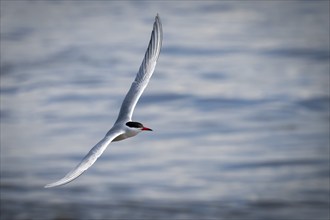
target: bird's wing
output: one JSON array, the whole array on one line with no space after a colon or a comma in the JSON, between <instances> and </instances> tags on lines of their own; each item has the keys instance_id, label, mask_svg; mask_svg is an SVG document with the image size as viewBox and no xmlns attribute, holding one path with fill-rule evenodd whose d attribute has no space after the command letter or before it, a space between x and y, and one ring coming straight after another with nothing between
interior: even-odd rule
<instances>
[{"instance_id":1,"label":"bird's wing","mask_svg":"<svg viewBox=\"0 0 330 220\"><path fill-rule=\"evenodd\" d=\"M162 26L158 13L153 24L153 29L151 34L151 38L148 47L141 65L135 79L130 88L121 106L120 112L116 122L126 122L131 120L134 109L141 95L148 84L149 80L153 73L161 50L163 33L162 32Z\"/></svg>"},{"instance_id":2,"label":"bird's wing","mask_svg":"<svg viewBox=\"0 0 330 220\"><path fill-rule=\"evenodd\" d=\"M116 129L114 126L101 141L96 144L82 160L78 165L65 176L61 179L53 183L48 184L44 187L47 188L63 185L68 183L72 181L78 177L90 167L98 158L112 141L114 139L125 132L120 129Z\"/></svg>"}]
</instances>

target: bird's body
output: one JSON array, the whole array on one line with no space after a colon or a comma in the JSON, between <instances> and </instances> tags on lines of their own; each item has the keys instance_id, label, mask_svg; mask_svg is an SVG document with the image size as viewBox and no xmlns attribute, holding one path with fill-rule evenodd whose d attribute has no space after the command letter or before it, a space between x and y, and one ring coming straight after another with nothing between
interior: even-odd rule
<instances>
[{"instance_id":1,"label":"bird's body","mask_svg":"<svg viewBox=\"0 0 330 220\"><path fill-rule=\"evenodd\" d=\"M120 141L134 136L143 131L147 130L151 131L151 129L143 126L141 123L132 121L132 117L134 109L139 99L147 85L154 71L160 52L162 44L162 27L160 19L157 13L153 27L149 44L143 60L135 79L130 88L121 106L118 117L114 125L107 133L104 138L95 145L76 167L61 179L53 183L45 185L45 188L49 188L66 184L74 180L90 167L104 151L111 142L116 141Z\"/></svg>"}]
</instances>

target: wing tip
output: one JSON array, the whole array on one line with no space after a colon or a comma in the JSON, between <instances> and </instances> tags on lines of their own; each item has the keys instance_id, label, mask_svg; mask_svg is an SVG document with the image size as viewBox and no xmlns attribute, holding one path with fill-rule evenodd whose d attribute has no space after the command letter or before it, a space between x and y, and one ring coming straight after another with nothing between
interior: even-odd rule
<instances>
[{"instance_id":1,"label":"wing tip","mask_svg":"<svg viewBox=\"0 0 330 220\"><path fill-rule=\"evenodd\" d=\"M156 24L161 28L162 24L161 26L161 20L159 15L158 12L155 18L155 26ZM163 30L161 30L161 31L162 31Z\"/></svg>"},{"instance_id":2,"label":"wing tip","mask_svg":"<svg viewBox=\"0 0 330 220\"><path fill-rule=\"evenodd\" d=\"M61 180L59 181L58 181L51 183L45 185L44 188L51 188L60 186L65 184L69 182L62 182Z\"/></svg>"},{"instance_id":3,"label":"wing tip","mask_svg":"<svg viewBox=\"0 0 330 220\"><path fill-rule=\"evenodd\" d=\"M44 188L52 188L58 186L60 186L54 183L51 183L46 185L45 184Z\"/></svg>"},{"instance_id":4,"label":"wing tip","mask_svg":"<svg viewBox=\"0 0 330 220\"><path fill-rule=\"evenodd\" d=\"M72 171L70 172L66 175L66 176L59 180L55 182L51 183L48 184L43 187L46 188L51 188L61 186L71 182L72 181L81 175L82 173L78 175L74 176L70 176L70 175Z\"/></svg>"},{"instance_id":5,"label":"wing tip","mask_svg":"<svg viewBox=\"0 0 330 220\"><path fill-rule=\"evenodd\" d=\"M154 27L153 26L152 37L154 33L155 35L156 39L156 48L155 52L157 53L157 61L159 57L162 45L163 37L162 23L159 16L158 12L155 18ZM153 39L151 37L150 41L151 43Z\"/></svg>"}]
</instances>

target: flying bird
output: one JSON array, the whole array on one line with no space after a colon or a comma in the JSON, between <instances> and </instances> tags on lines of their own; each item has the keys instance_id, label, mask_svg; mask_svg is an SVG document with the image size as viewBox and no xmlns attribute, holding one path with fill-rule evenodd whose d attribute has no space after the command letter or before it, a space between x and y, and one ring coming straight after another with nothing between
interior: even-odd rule
<instances>
[{"instance_id":1,"label":"flying bird","mask_svg":"<svg viewBox=\"0 0 330 220\"><path fill-rule=\"evenodd\" d=\"M158 13L154 22L150 40L143 60L135 79L132 84L122 103L118 117L113 126L106 134L104 138L97 143L88 153L77 166L73 169L61 179L55 182L46 185L45 188L55 187L69 183L78 177L90 167L94 164L94 163L101 155L111 142L116 141L120 141L134 136L143 131L152 131L152 129L145 127L141 122L132 121L132 116L136 105L139 99L146 87L155 69L156 64L161 50L163 34L162 31L162 25Z\"/></svg>"}]
</instances>

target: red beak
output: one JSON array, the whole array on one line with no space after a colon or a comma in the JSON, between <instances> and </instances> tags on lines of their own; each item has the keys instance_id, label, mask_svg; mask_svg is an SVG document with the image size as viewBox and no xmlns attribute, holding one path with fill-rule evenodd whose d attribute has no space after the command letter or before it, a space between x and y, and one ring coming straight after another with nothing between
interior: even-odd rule
<instances>
[{"instance_id":1,"label":"red beak","mask_svg":"<svg viewBox=\"0 0 330 220\"><path fill-rule=\"evenodd\" d=\"M144 127L140 130L144 131L142 130L150 131L154 131L152 129L145 127Z\"/></svg>"}]
</instances>

